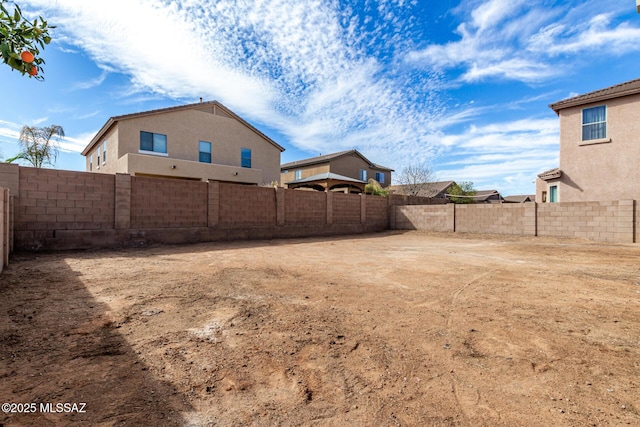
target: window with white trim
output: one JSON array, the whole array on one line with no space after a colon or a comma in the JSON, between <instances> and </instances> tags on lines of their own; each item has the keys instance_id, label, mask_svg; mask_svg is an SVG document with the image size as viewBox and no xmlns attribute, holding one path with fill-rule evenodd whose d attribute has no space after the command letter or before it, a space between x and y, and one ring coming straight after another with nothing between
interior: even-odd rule
<instances>
[{"instance_id":1,"label":"window with white trim","mask_svg":"<svg viewBox=\"0 0 640 427\"><path fill-rule=\"evenodd\" d=\"M294 179L296 180L298 180L302 179L302 170L296 170L294 173Z\"/></svg>"},{"instance_id":2,"label":"window with white trim","mask_svg":"<svg viewBox=\"0 0 640 427\"><path fill-rule=\"evenodd\" d=\"M385 183L385 174L380 172L376 172L375 175L375 179L378 183L382 184Z\"/></svg>"},{"instance_id":3,"label":"window with white trim","mask_svg":"<svg viewBox=\"0 0 640 427\"><path fill-rule=\"evenodd\" d=\"M601 139L606 138L607 134L606 123L606 106L597 106L599 107L586 108L582 110L582 141Z\"/></svg>"},{"instance_id":4,"label":"window with white trim","mask_svg":"<svg viewBox=\"0 0 640 427\"><path fill-rule=\"evenodd\" d=\"M363 181L367 181L367 170L360 170L360 180Z\"/></svg>"},{"instance_id":5,"label":"window with white trim","mask_svg":"<svg viewBox=\"0 0 640 427\"><path fill-rule=\"evenodd\" d=\"M106 164L107 156L106 140L103 141L102 150L103 159L102 161L103 165Z\"/></svg>"}]
</instances>

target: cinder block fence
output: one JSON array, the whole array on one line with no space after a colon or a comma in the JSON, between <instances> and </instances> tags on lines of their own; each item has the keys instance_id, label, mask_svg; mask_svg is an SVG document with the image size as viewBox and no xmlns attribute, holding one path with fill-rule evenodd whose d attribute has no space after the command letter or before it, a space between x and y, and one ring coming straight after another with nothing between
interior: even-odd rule
<instances>
[{"instance_id":1,"label":"cinder block fence","mask_svg":"<svg viewBox=\"0 0 640 427\"><path fill-rule=\"evenodd\" d=\"M0 164L0 186L7 188L11 208L6 208L14 215L7 220L8 232L7 242L12 242L15 248L23 250L140 246L152 243L183 243L239 239L259 239L338 235L372 232L385 230L389 228L388 207L389 199L376 196L310 192L280 188L249 186L214 181L205 182L122 175L113 175L22 167L10 164Z\"/></svg>"},{"instance_id":2,"label":"cinder block fence","mask_svg":"<svg viewBox=\"0 0 640 427\"><path fill-rule=\"evenodd\" d=\"M461 232L582 238L598 241L626 243L640 242L640 210L636 200L621 200L619 201L601 201L587 202L506 204L422 206L395 206L390 214L391 228L447 232Z\"/></svg>"}]
</instances>

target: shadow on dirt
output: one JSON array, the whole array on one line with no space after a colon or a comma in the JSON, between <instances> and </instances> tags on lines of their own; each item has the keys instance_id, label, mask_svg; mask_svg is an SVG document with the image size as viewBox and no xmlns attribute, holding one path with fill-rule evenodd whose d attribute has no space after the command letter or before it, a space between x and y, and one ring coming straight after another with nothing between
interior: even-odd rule
<instances>
[{"instance_id":1,"label":"shadow on dirt","mask_svg":"<svg viewBox=\"0 0 640 427\"><path fill-rule=\"evenodd\" d=\"M182 426L184 422L181 413L192 410L184 398L170 384L156 379L145 364L144 355L135 351L108 317L109 306L97 301L87 289L79 277L75 280L62 280L61 277L75 277L63 259L48 260L47 254L37 256L33 255L17 256L0 278L0 403L30 404L26 409L34 413L18 413L26 408L17 405L13 407L16 412L0 412L0 425L42 426L80 424Z\"/></svg>"}]
</instances>

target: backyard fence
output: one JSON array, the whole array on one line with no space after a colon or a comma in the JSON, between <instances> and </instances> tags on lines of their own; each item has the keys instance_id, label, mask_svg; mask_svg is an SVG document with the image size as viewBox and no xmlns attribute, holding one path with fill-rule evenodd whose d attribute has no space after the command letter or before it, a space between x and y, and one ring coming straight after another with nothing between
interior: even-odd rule
<instances>
[{"instance_id":1,"label":"backyard fence","mask_svg":"<svg viewBox=\"0 0 640 427\"><path fill-rule=\"evenodd\" d=\"M252 186L213 181L205 182L116 174L116 175L32 168L0 163L0 185L8 187L13 201L13 220L9 222L15 248L23 250L140 246L152 243L185 243L221 240L287 238L352 234L381 231L389 228L389 199L379 196L313 192L280 188Z\"/></svg>"},{"instance_id":2,"label":"backyard fence","mask_svg":"<svg viewBox=\"0 0 640 427\"><path fill-rule=\"evenodd\" d=\"M500 234L582 238L598 241L631 243L640 241L640 210L635 200L622 200L618 201L603 201L585 202L504 204L424 206L394 206L390 214L391 229Z\"/></svg>"}]
</instances>

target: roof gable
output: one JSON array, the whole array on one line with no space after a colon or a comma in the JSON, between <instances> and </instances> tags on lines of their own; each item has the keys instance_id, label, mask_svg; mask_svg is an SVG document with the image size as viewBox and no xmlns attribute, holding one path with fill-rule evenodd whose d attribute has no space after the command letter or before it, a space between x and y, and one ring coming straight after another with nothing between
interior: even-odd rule
<instances>
[{"instance_id":1,"label":"roof gable","mask_svg":"<svg viewBox=\"0 0 640 427\"><path fill-rule=\"evenodd\" d=\"M357 150L353 149L338 152L295 161L287 163L281 165L281 171L298 167L309 166L324 163L328 163L338 158L350 155L355 155L359 157L371 167L371 168L393 172L393 169L372 163Z\"/></svg>"},{"instance_id":2,"label":"roof gable","mask_svg":"<svg viewBox=\"0 0 640 427\"><path fill-rule=\"evenodd\" d=\"M561 109L612 99L636 94L640 94L640 79L637 79L619 84L577 96L556 102L548 106L554 110L557 114Z\"/></svg>"},{"instance_id":3,"label":"roof gable","mask_svg":"<svg viewBox=\"0 0 640 427\"><path fill-rule=\"evenodd\" d=\"M110 128L120 121L152 115L163 114L186 110L196 110L234 119L244 125L281 151L285 151L285 149L239 116L234 113L229 109L217 101L210 101L206 102L202 102L158 109L111 117L103 126L84 149L81 154L86 156L91 151L95 145L99 143Z\"/></svg>"}]
</instances>

